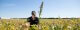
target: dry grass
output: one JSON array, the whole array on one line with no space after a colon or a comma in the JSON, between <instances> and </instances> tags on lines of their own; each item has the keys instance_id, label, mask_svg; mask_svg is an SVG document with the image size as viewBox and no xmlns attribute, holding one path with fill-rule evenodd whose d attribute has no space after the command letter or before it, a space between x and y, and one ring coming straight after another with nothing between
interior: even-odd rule
<instances>
[{"instance_id":1,"label":"dry grass","mask_svg":"<svg viewBox=\"0 0 80 30\"><path fill-rule=\"evenodd\" d=\"M34 25L31 28L27 27L28 26L28 23L27 24L25 24L27 20L26 19L0 19L0 30L27 30L27 29L30 29L30 30L39 30L40 29L40 30L80 30L80 19L40 19L40 23L39 26ZM27 26L26 26L27 25Z\"/></svg>"}]
</instances>

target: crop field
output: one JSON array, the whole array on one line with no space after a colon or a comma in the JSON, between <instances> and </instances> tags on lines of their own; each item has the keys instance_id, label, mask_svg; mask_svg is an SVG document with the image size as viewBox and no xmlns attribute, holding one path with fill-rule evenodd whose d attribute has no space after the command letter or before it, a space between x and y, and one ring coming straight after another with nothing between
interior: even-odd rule
<instances>
[{"instance_id":1,"label":"crop field","mask_svg":"<svg viewBox=\"0 0 80 30\"><path fill-rule=\"evenodd\" d=\"M28 29L30 30L80 30L80 19L40 19L39 25L31 25L33 26ZM26 27L23 27L23 23L24 25L27 21L27 19L0 19L0 30L27 30L28 27L24 26Z\"/></svg>"}]
</instances>

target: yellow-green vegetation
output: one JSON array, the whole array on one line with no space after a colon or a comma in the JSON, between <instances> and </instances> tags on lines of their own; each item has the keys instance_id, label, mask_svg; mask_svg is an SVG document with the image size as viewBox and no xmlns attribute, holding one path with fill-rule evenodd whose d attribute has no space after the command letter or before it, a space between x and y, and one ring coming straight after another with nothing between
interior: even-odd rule
<instances>
[{"instance_id":1,"label":"yellow-green vegetation","mask_svg":"<svg viewBox=\"0 0 80 30\"><path fill-rule=\"evenodd\" d=\"M31 25L33 26L28 29L30 30L80 30L80 19L40 19L40 21L39 26L35 25ZM25 19L0 19L0 30L24 30L26 28L28 27L22 27L23 24L25 24L27 20Z\"/></svg>"}]
</instances>

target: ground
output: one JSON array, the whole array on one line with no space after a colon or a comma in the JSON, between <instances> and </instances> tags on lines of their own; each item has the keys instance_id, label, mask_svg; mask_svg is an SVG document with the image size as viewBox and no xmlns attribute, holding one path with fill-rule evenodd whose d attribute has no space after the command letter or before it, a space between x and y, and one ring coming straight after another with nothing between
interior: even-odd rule
<instances>
[{"instance_id":1,"label":"ground","mask_svg":"<svg viewBox=\"0 0 80 30\"><path fill-rule=\"evenodd\" d=\"M38 20L40 21L39 25L31 25L33 26L28 29L31 30L80 30L80 19L75 19L71 18L73 19L42 19ZM24 26L23 28L23 24L25 24L27 20L28 19L0 19L0 30L27 30L28 27Z\"/></svg>"}]
</instances>

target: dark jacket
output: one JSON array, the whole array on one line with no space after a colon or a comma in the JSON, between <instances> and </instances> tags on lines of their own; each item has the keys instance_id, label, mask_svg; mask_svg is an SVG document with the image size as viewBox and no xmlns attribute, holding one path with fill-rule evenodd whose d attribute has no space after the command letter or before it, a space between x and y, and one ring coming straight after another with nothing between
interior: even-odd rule
<instances>
[{"instance_id":1,"label":"dark jacket","mask_svg":"<svg viewBox=\"0 0 80 30\"><path fill-rule=\"evenodd\" d=\"M39 24L39 20L36 16L34 21L32 18L33 17L29 17L27 21L31 23L29 24L32 25L37 24L35 25Z\"/></svg>"}]
</instances>

